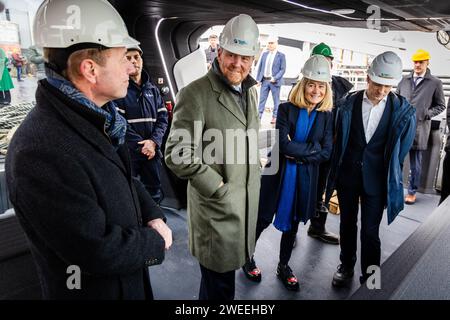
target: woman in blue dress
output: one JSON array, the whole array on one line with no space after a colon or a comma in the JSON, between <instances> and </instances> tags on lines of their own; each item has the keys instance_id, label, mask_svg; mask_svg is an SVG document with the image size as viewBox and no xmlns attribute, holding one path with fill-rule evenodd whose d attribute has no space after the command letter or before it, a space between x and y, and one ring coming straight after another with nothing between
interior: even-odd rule
<instances>
[{"instance_id":1,"label":"woman in blue dress","mask_svg":"<svg viewBox=\"0 0 450 320\"><path fill-rule=\"evenodd\" d=\"M257 241L263 230L269 226L275 214L274 226L282 232L277 276L289 290L299 290L298 280L288 265L300 221L305 223L315 214L319 168L319 164L329 159L332 149L333 120L332 113L332 100L330 64L325 57L318 55L313 55L306 62L302 69L303 77L294 87L289 95L288 102L280 104L275 128L279 130L279 169L275 175L265 175L264 172L268 172L276 164L271 160L264 170L261 182L261 189L256 236ZM252 256L243 267L243 271L248 279L257 282L261 281L261 273Z\"/></svg>"}]
</instances>

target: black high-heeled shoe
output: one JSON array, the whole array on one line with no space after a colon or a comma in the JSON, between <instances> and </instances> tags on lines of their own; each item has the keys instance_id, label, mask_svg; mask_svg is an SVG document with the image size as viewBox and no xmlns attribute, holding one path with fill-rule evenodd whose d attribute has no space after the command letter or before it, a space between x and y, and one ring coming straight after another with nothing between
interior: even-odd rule
<instances>
[{"instance_id":1,"label":"black high-heeled shoe","mask_svg":"<svg viewBox=\"0 0 450 320\"><path fill-rule=\"evenodd\" d=\"M242 268L243 271L246 277L250 280L254 282L260 282L262 277L260 269L257 267L253 257L251 259L246 262Z\"/></svg>"},{"instance_id":2,"label":"black high-heeled shoe","mask_svg":"<svg viewBox=\"0 0 450 320\"><path fill-rule=\"evenodd\" d=\"M291 269L288 265L284 265L280 263L279 263L277 268L277 272L276 273L278 277L283 283L288 290L294 291L298 291L299 289L299 285L297 277L294 275Z\"/></svg>"}]
</instances>

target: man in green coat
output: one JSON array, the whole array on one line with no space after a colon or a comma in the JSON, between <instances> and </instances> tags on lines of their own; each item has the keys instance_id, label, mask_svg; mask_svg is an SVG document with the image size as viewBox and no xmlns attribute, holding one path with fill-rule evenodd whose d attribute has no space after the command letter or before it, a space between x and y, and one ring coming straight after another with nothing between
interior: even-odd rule
<instances>
[{"instance_id":1,"label":"man in green coat","mask_svg":"<svg viewBox=\"0 0 450 320\"><path fill-rule=\"evenodd\" d=\"M258 140L259 120L257 110L256 82L249 74L255 56L259 51L259 32L256 24L250 16L242 14L228 21L220 37L220 50L207 75L191 83L180 91L174 113L171 131L166 146L165 160L169 168L180 178L188 179L188 223L190 252L198 259L202 276L199 296L200 300L233 300L235 289L235 271L244 265L246 259L254 252L256 223L260 185L260 164L258 150Z\"/></svg>"},{"instance_id":2,"label":"man in green coat","mask_svg":"<svg viewBox=\"0 0 450 320\"><path fill-rule=\"evenodd\" d=\"M8 63L8 58L6 54L2 48L0 48L0 106L1 106L9 105L11 102L11 98L10 89L13 89L14 87L9 71L7 67Z\"/></svg>"}]
</instances>

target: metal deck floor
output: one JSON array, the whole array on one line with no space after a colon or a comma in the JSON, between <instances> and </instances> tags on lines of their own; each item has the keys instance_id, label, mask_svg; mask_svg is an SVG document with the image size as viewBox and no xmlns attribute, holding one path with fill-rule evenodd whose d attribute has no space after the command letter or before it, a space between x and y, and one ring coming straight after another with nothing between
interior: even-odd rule
<instances>
[{"instance_id":1,"label":"metal deck floor","mask_svg":"<svg viewBox=\"0 0 450 320\"><path fill-rule=\"evenodd\" d=\"M253 283L246 279L241 270L236 272L236 292L235 299L240 300L334 300L345 299L358 289L360 269L359 262L359 242L358 246L358 259L355 271L355 275L351 287L343 289L336 289L331 286L332 277L339 262L340 246L325 244L306 235L309 224L299 226L297 242L290 261L290 265L300 282L300 292L289 292L276 277L275 272L278 261L279 245L281 233L272 226L265 230L258 241L255 254L255 259L262 272L262 281L258 284ZM178 211L166 209L168 224L173 231L174 243L172 247L166 254L166 258L162 265L150 267L150 275L155 299L174 300L197 300L200 281L200 272L197 260L189 254L186 215L186 211L182 210ZM418 199L415 205L410 206L406 205L404 209L394 222L388 227L385 214L380 227L380 234L382 250L382 263L406 240L437 206L439 199L439 195L418 194ZM338 234L339 226L339 215L328 214L327 229Z\"/></svg>"}]
</instances>

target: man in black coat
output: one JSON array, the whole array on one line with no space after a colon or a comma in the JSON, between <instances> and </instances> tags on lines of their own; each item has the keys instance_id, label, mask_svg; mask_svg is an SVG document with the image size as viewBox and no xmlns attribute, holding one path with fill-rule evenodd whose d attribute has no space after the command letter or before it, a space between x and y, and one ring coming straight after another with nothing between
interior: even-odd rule
<instances>
[{"instance_id":1,"label":"man in black coat","mask_svg":"<svg viewBox=\"0 0 450 320\"><path fill-rule=\"evenodd\" d=\"M107 1L85 1L59 0L56 7L55 1L45 1L37 11L34 35L38 45L43 47L47 64L47 79L40 81L36 94L36 105L18 129L11 142L6 161L6 177L14 209L29 240L39 275L44 299L152 299L152 294L147 266L162 263L165 251L173 242L171 232L164 222L164 214L138 181L132 178L128 150L125 144L126 122L117 112L111 101L126 95L131 64L126 58L126 46L138 43L129 36L121 17ZM79 8L86 28L56 28L74 5ZM106 35L97 26L115 21L116 29L107 30L115 36ZM67 23L77 23L72 18Z\"/></svg>"}]
</instances>

